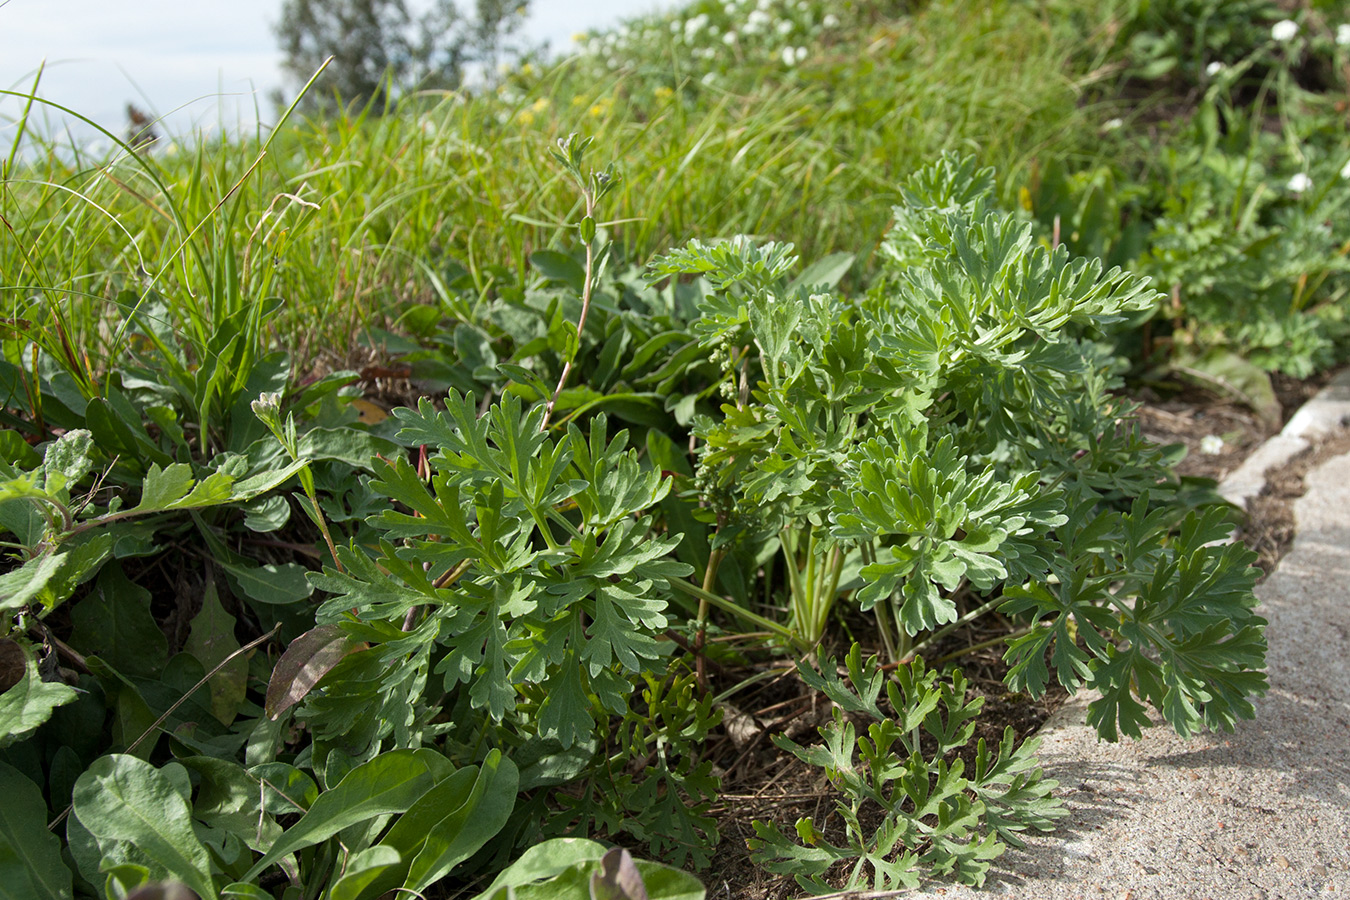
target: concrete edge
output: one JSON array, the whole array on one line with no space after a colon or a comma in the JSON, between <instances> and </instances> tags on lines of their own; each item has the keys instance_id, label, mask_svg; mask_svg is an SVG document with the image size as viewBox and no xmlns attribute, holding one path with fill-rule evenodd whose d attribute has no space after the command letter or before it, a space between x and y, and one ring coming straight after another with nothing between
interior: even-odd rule
<instances>
[{"instance_id":1,"label":"concrete edge","mask_svg":"<svg viewBox=\"0 0 1350 900\"><path fill-rule=\"evenodd\" d=\"M1266 475L1271 469L1280 467L1311 446L1317 439L1338 429L1350 421L1350 368L1338 374L1292 416L1281 431L1267 440L1236 469L1223 479L1218 487L1219 494L1239 508L1246 509L1248 502L1259 494L1266 483Z\"/></svg>"}]
</instances>

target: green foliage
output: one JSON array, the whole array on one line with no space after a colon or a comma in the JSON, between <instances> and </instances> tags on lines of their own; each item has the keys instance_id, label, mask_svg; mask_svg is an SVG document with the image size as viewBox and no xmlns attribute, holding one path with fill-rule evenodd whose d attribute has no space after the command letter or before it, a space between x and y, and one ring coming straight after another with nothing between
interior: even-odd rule
<instances>
[{"instance_id":1,"label":"green foliage","mask_svg":"<svg viewBox=\"0 0 1350 900\"><path fill-rule=\"evenodd\" d=\"M1341 217L1350 202L1350 184L1339 173L1342 163L1334 156L1302 169L1280 165L1280 149L1276 141L1253 134L1250 148L1233 139L1220 146L1198 147L1164 156L1162 211L1139 267L1176 290L1175 354L1179 365L1197 365L1222 377L1224 372L1202 362L1205 348L1233 348L1262 369L1306 377L1332 363L1347 332L1340 302L1350 285L1350 271L1340 238L1326 224ZM1245 128L1242 117L1233 114L1230 127ZM1294 191L1302 178L1309 188Z\"/></svg>"},{"instance_id":2,"label":"green foliage","mask_svg":"<svg viewBox=\"0 0 1350 900\"><path fill-rule=\"evenodd\" d=\"M702 900L707 894L695 878L687 873L656 863L641 861L634 862L626 850L616 848L607 851L603 844L581 838L554 838L531 847L514 863L502 871L485 891L475 896L473 900L543 899L570 900Z\"/></svg>"},{"instance_id":3,"label":"green foliage","mask_svg":"<svg viewBox=\"0 0 1350 900\"><path fill-rule=\"evenodd\" d=\"M140 520L172 513L197 511L247 502L281 485L303 467L304 461L259 472L250 472L247 457L236 456L199 481L188 464L171 462L165 469L152 462L140 483L139 502L126 509L120 496L101 507L89 499L72 496L100 455L88 430L72 430L49 445L41 466L25 471L0 463L0 514L6 527L23 542L22 564L0 577L0 609L17 610L30 606L44 615L66 600L113 556L142 555L152 548Z\"/></svg>"},{"instance_id":4,"label":"green foliage","mask_svg":"<svg viewBox=\"0 0 1350 900\"><path fill-rule=\"evenodd\" d=\"M720 840L718 825L709 812L722 786L710 760L700 758L700 751L711 730L722 720L711 696L698 697L695 679L690 675L662 681L648 673L640 704L635 704L615 727L602 727L600 742L605 757L583 779L579 798L564 790L555 795L561 811L544 826L546 832L557 831L586 835L594 831L614 835L624 831L651 847L652 852L682 867L689 861L700 870L709 866L712 851Z\"/></svg>"},{"instance_id":5,"label":"green foliage","mask_svg":"<svg viewBox=\"0 0 1350 900\"><path fill-rule=\"evenodd\" d=\"M817 894L833 890L821 877L837 863L850 862L843 890L914 888L928 874L950 875L967 884L981 886L991 863L1008 845L1021 846L1019 834L1029 828L1045 831L1068 812L1049 794L1058 783L1044 778L1034 759L1035 740L1016 745L1012 729L1008 727L998 748L991 751L982 737L975 748L972 770L967 776L965 760L951 756L969 745L983 699L967 701L965 680L959 671L943 681L920 660L898 668L893 679L884 676L874 656L864 662L856 642L846 658L848 681L838 677L834 658L823 659L819 674L802 662L797 667L804 680L836 704L831 723L820 728L823 744L808 749L778 735L774 742L808 764L821 767L841 796L833 810L845 825L845 844L827 842L823 828L808 817L797 820L795 841L773 825L756 821L751 847L755 859L770 871L793 874L799 885ZM860 736L851 716L870 718L866 733ZM884 682L891 713L884 713L878 704Z\"/></svg>"},{"instance_id":6,"label":"green foliage","mask_svg":"<svg viewBox=\"0 0 1350 900\"><path fill-rule=\"evenodd\" d=\"M1149 513L1147 497L1141 497L1128 514L1094 513L1084 505L1075 510L1062 532L1078 564L1057 568L1058 582L1010 588L1002 611L1012 615L1034 610L1038 627L1009 643L1010 685L1039 697L1049 676L1045 663L1047 649L1060 683L1073 691L1085 683L1103 695L1089 706L1089 720L1108 741L1117 739L1119 730L1136 739L1150 722L1140 698L1154 705L1180 735L1187 736L1203 728L1231 731L1238 720L1255 716L1249 696L1265 692L1263 619L1253 613L1254 555L1239 544L1225 543L1229 530L1219 509L1189 514L1172 540L1164 540L1167 518L1160 512ZM1085 647L1079 648L1072 629Z\"/></svg>"},{"instance_id":7,"label":"green foliage","mask_svg":"<svg viewBox=\"0 0 1350 900\"><path fill-rule=\"evenodd\" d=\"M59 839L46 829L46 807L40 788L11 766L0 761L0 787L6 798L0 817L0 896L8 900L68 900L73 896L71 872L61 859Z\"/></svg>"},{"instance_id":8,"label":"green foliage","mask_svg":"<svg viewBox=\"0 0 1350 900\"><path fill-rule=\"evenodd\" d=\"M366 900L393 891L482 884L521 847L549 834L629 836L679 864L707 865L717 840L716 703L706 668L729 650L706 636L743 621L773 637L745 652L807 655L829 636L840 603L874 615L895 679L850 653L846 683L830 664L801 676L839 707L819 746L779 745L826 771L843 792L835 815L785 834L761 825L756 854L819 890L836 863L853 886L890 887L941 872L977 884L997 852L1058 815L1028 745L968 746L975 714L960 675L923 667L970 623L997 610L1009 618L1009 685L1038 695L1050 680L1102 692L1088 717L1104 738L1139 734L1153 706L1178 733L1233 727L1265 687L1263 622L1253 611L1251 560L1201 493L1170 474L1178 451L1147 444L1120 397L1123 352L1272 408L1263 370L1310 373L1342 356L1346 256L1333 227L1346 203L1344 115L1328 106L1346 58L1324 23L1304 10L1295 39L1276 39L1270 3L1054 4L1056 15L1016 2L786 4L698 3L589 39L560 67L520 67L495 87L314 118L257 136L92 159L80 148L36 147L26 111L0 175L0 292L0 521L8 555L0 569L0 780L16 801L0 815L0 871L22 865L47 880L0 877L0 893L169 896L185 882L203 897ZM544 842L506 870L484 896L703 896L690 876L574 839ZM430 399L366 426L349 399L405 372ZM1133 100L1141 81L1193 88L1194 111ZM384 45L353 27L357 56L429 50L410 29ZM42 827L73 800L61 863ZM592 153L624 161L625 178L587 165ZM980 159L937 154L950 146L979 147ZM565 138L583 120L596 139Z\"/></svg>"},{"instance_id":9,"label":"green foliage","mask_svg":"<svg viewBox=\"0 0 1350 900\"><path fill-rule=\"evenodd\" d=\"M271 763L247 769L222 759L191 757L157 768L132 756L116 755L99 758L76 782L73 815L68 829L72 852L84 878L101 885L100 872L110 872L108 895L113 897L112 877L127 891L149 881L175 880L189 885L202 899L220 896L269 896L257 887L258 876L278 864L315 898L325 888L329 896L356 900L376 897L396 887L420 892L487 843L505 823L516 797L516 766L494 752L481 765L458 769L432 750L393 751L352 769L328 791L318 792L305 775L283 764ZM276 819L302 813L284 830ZM255 860L251 851L267 850Z\"/></svg>"},{"instance_id":10,"label":"green foliage","mask_svg":"<svg viewBox=\"0 0 1350 900\"><path fill-rule=\"evenodd\" d=\"M1130 75L1145 81L1169 76L1197 82L1209 62L1237 59L1248 55L1270 40L1270 25L1284 16L1281 7L1271 0L1130 0L1124 7L1116 40L1125 46L1125 57L1131 64Z\"/></svg>"},{"instance_id":11,"label":"green foliage","mask_svg":"<svg viewBox=\"0 0 1350 900\"><path fill-rule=\"evenodd\" d=\"M1261 620L1251 615L1253 574L1246 551L1204 547L1227 531L1216 512L1186 520L1173 538L1177 517L1166 509L1169 455L1142 443L1109 390L1108 366L1092 343L1072 334L1101 329L1156 302L1145 280L1033 244L1031 227L992 207L993 174L955 157L945 157L910 181L884 252L894 260L894 274L859 305L803 287L780 287L789 260L784 249L729 242L714 252L697 243L656 263L657 276L696 270L711 284L694 331L741 368L742 393L715 418L700 419L700 481L718 514L720 541L775 542L784 556L792 633L810 647L822 638L829 609L844 591L877 614L895 659L996 607L1033 618L1012 651L1014 681L1044 689L1034 663L1052 643L1065 662L1060 681L1075 690L1085 677L1112 689L1092 717L1102 736L1115 739L1118 720L1133 735L1140 716L1123 702L1132 685L1186 735L1201 723L1224 728L1252 712L1244 697L1263 690ZM1031 606L1012 598L1070 590L1076 572L1097 586L1076 614L1099 623L1085 653L1047 603ZM1214 611L1205 624L1164 616L1146 640L1112 611L1116 606L1147 616L1151 595L1170 610L1195 589L1194 608ZM1147 669L1146 647L1165 647L1155 676L1174 691L1130 680ZM1199 574L1221 568L1229 580L1213 585ZM1088 542L1076 537L1084 519L1097 521ZM858 561L856 581L841 579L850 556ZM1138 579L1120 579L1122 567L1143 566Z\"/></svg>"},{"instance_id":12,"label":"green foliage","mask_svg":"<svg viewBox=\"0 0 1350 900\"><path fill-rule=\"evenodd\" d=\"M661 657L654 635L665 629L669 580L689 574L690 567L668 558L679 538L654 534L651 511L671 488L658 472L642 469L623 431L609 439L603 415L594 421L588 438L574 424L559 438L541 430L543 408L528 409L511 394L479 416L475 399L452 392L442 413L423 400L417 411L397 410L401 439L429 447L429 485L405 460L381 464L372 488L409 511L391 508L373 519L386 536L373 564L356 546L338 553L350 574L328 570L315 583L335 595L319 609L320 622L339 622L350 612L371 623L418 623L410 633L358 632L387 646L389 661L402 661L384 677L386 685L408 667L427 667L433 647L438 647L436 670L448 692L465 683L470 706L498 723L511 716L518 726L569 749L593 734L596 716L625 713L631 679ZM523 700L531 725L513 716ZM328 724L316 719L312 724L324 734Z\"/></svg>"}]
</instances>

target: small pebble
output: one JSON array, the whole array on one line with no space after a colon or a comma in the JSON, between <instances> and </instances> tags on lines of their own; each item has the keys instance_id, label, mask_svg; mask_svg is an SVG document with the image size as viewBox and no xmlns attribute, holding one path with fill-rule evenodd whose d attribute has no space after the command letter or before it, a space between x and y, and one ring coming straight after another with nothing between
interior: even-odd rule
<instances>
[{"instance_id":1,"label":"small pebble","mask_svg":"<svg viewBox=\"0 0 1350 900\"><path fill-rule=\"evenodd\" d=\"M1290 868L1290 864L1286 857L1282 856L1277 856L1274 861L1275 865L1279 868L1284 869Z\"/></svg>"}]
</instances>

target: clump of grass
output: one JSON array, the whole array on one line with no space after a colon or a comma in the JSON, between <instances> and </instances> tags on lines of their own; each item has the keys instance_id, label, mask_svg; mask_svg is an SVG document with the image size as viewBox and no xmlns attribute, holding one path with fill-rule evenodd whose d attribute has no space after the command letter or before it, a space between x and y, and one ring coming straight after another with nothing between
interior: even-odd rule
<instances>
[{"instance_id":1,"label":"clump of grass","mask_svg":"<svg viewBox=\"0 0 1350 900\"><path fill-rule=\"evenodd\" d=\"M898 180L944 147L970 148L1018 184L1036 156L1088 154L1092 135L1080 106L1083 33L1021 4L964 1L907 12L859 13L827 29L825 4L770 6L771 14L796 24L781 40L810 50L787 66L775 42L731 48L710 32L690 44L636 38L603 57L577 55L543 68L523 67L492 91L410 96L391 114L379 118L366 109L287 123L275 133L209 140L182 139L135 156L123 149L101 160L25 133L30 151L6 173L2 204L13 239L0 248L8 316L42 318L94 361L113 362L111 296L151 279L179 321L195 321L203 308L203 254L214 260L212 274L238 304L279 297L284 303L266 326L304 369L322 348L343 347L371 327L391 327L409 304L442 303L450 315L470 314L452 304L443 279L451 262L463 267L480 293L527 279L530 252L559 242L576 201L556 172L539 162L555 139L577 129L596 136L596 156L619 160L626 178L611 200L611 237L627 258L639 262L685 239L743 233L795 241L806 258L877 243L886 228ZM628 33L645 36L697 15L693 7ZM228 194L234 215L213 216L214 205ZM741 4L727 14L748 18L755 7ZM195 252L178 249L193 232Z\"/></svg>"}]
</instances>

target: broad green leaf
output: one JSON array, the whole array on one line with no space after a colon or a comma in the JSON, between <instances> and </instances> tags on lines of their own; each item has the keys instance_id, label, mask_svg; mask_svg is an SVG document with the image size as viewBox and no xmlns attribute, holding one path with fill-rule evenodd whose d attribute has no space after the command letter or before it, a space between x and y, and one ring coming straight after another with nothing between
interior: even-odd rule
<instances>
[{"instance_id":1,"label":"broad green leaf","mask_svg":"<svg viewBox=\"0 0 1350 900\"><path fill-rule=\"evenodd\" d=\"M0 431L0 460L13 465L21 469L34 469L41 465L42 458L33 447L23 437L19 432L12 430Z\"/></svg>"},{"instance_id":2,"label":"broad green leaf","mask_svg":"<svg viewBox=\"0 0 1350 900\"><path fill-rule=\"evenodd\" d=\"M193 806L194 817L220 834L234 834L247 846L263 853L281 835L281 829L271 815L260 813L259 804L270 791L264 789L257 777L234 761L203 756L181 758L183 775L190 769L198 775L197 799ZM298 810L288 803L284 812L291 813ZM190 797L191 781L187 785Z\"/></svg>"},{"instance_id":3,"label":"broad green leaf","mask_svg":"<svg viewBox=\"0 0 1350 900\"><path fill-rule=\"evenodd\" d=\"M86 475L92 470L93 464L91 453L93 446L93 437L87 429L78 429L67 432L47 448L44 456L43 469L46 479L46 492L55 495L68 495L70 490Z\"/></svg>"},{"instance_id":4,"label":"broad green leaf","mask_svg":"<svg viewBox=\"0 0 1350 900\"><path fill-rule=\"evenodd\" d=\"M36 660L25 650L23 675L18 682L0 694L0 749L26 737L51 717L54 708L74 701L77 697L76 691L60 682L47 682L42 679Z\"/></svg>"},{"instance_id":5,"label":"broad green leaf","mask_svg":"<svg viewBox=\"0 0 1350 900\"><path fill-rule=\"evenodd\" d=\"M310 808L319 795L318 787L308 773L282 762L270 762L251 767L248 771L249 775L261 782L266 789L262 794L264 810L271 815L302 813Z\"/></svg>"},{"instance_id":6,"label":"broad green leaf","mask_svg":"<svg viewBox=\"0 0 1350 900\"><path fill-rule=\"evenodd\" d=\"M404 813L435 784L431 764L424 757L434 751L398 750L382 754L350 771L330 790L320 795L305 815L282 835L265 856L250 869L243 880L250 881L287 854L322 841L348 827L378 816Z\"/></svg>"},{"instance_id":7,"label":"broad green leaf","mask_svg":"<svg viewBox=\"0 0 1350 900\"><path fill-rule=\"evenodd\" d=\"M282 467L268 470L241 480L234 484L230 502L251 500L278 487L309 464L309 459L302 455L301 459L292 461Z\"/></svg>"},{"instance_id":8,"label":"broad green leaf","mask_svg":"<svg viewBox=\"0 0 1350 900\"><path fill-rule=\"evenodd\" d=\"M141 501L131 512L135 513L149 513L168 509L188 495L195 483L191 466L183 463L174 463L165 468L153 464L144 478Z\"/></svg>"},{"instance_id":9,"label":"broad green leaf","mask_svg":"<svg viewBox=\"0 0 1350 900\"><path fill-rule=\"evenodd\" d=\"M425 827L425 839L410 868L404 887L416 892L422 892L487 843L504 827L515 806L518 782L517 765L494 748L481 766L467 798L459 806L426 804L428 814L417 818L430 820ZM420 799L404 818L408 818L424 803ZM401 823L402 819L390 831L390 839Z\"/></svg>"},{"instance_id":10,"label":"broad green leaf","mask_svg":"<svg viewBox=\"0 0 1350 900\"><path fill-rule=\"evenodd\" d=\"M75 815L68 815L66 822L66 838L67 848L79 874L88 884L95 885L101 882L100 864L103 854L95 837L86 829ZM120 847L115 855L125 857L135 853L134 847L129 846L124 852Z\"/></svg>"},{"instance_id":11,"label":"broad green leaf","mask_svg":"<svg viewBox=\"0 0 1350 900\"><path fill-rule=\"evenodd\" d=\"M384 881L388 872L399 867L403 860L398 850L382 843L352 855L345 865L342 876L332 888L328 900L356 900L364 894L371 895L373 886Z\"/></svg>"},{"instance_id":12,"label":"broad green leaf","mask_svg":"<svg viewBox=\"0 0 1350 900\"><path fill-rule=\"evenodd\" d=\"M254 565L242 562L229 562L217 559L231 581L249 600L270 605L281 605L297 603L312 596L314 588L307 578L307 570L298 564L290 563Z\"/></svg>"},{"instance_id":13,"label":"broad green leaf","mask_svg":"<svg viewBox=\"0 0 1350 900\"><path fill-rule=\"evenodd\" d=\"M529 256L531 265L546 278L566 286L579 295L584 291L585 270L580 263L567 254L552 250L538 250Z\"/></svg>"},{"instance_id":14,"label":"broad green leaf","mask_svg":"<svg viewBox=\"0 0 1350 900\"><path fill-rule=\"evenodd\" d=\"M395 442L355 428L314 428L301 436L299 443L300 452L303 457L312 460L334 460L364 471L373 471L373 464L378 454L390 459L403 452L403 448Z\"/></svg>"},{"instance_id":15,"label":"broad green leaf","mask_svg":"<svg viewBox=\"0 0 1350 900\"><path fill-rule=\"evenodd\" d=\"M574 866L600 860L608 849L602 844L593 840L578 838L553 838L527 849L519 859L500 873L485 891L475 896L471 900L496 900L507 895L507 888L515 888L554 877Z\"/></svg>"},{"instance_id":16,"label":"broad green leaf","mask_svg":"<svg viewBox=\"0 0 1350 900\"><path fill-rule=\"evenodd\" d=\"M148 731L157 717L151 710L136 684L97 655L88 655L86 662L92 674L99 680L113 714L112 728L113 746L119 748L129 748ZM159 734L153 734L150 739L142 741L135 749L128 752L142 759L148 759L157 744Z\"/></svg>"},{"instance_id":17,"label":"broad green leaf","mask_svg":"<svg viewBox=\"0 0 1350 900\"><path fill-rule=\"evenodd\" d=\"M59 544L61 550L45 552L0 577L0 610L38 604L48 611L54 608L71 596L77 587L96 574L112 553L115 536L109 528L80 534Z\"/></svg>"},{"instance_id":18,"label":"broad green leaf","mask_svg":"<svg viewBox=\"0 0 1350 900\"><path fill-rule=\"evenodd\" d=\"M72 606L70 614L75 629L70 641L84 653L99 655L120 671L130 676L155 677L162 671L168 657L168 642L151 613L150 592L128 580L119 563L114 562L104 567L99 576L93 593Z\"/></svg>"},{"instance_id":19,"label":"broad green leaf","mask_svg":"<svg viewBox=\"0 0 1350 900\"><path fill-rule=\"evenodd\" d=\"M68 900L73 896L72 873L61 859L61 841L46 828L48 809L40 789L13 767L0 761L0 795L5 799L0 805L0 900Z\"/></svg>"},{"instance_id":20,"label":"broad green leaf","mask_svg":"<svg viewBox=\"0 0 1350 900\"><path fill-rule=\"evenodd\" d=\"M256 499L242 506L245 513L244 526L255 533L271 533L279 530L289 521L291 513L291 505L285 497L275 495Z\"/></svg>"},{"instance_id":21,"label":"broad green leaf","mask_svg":"<svg viewBox=\"0 0 1350 900\"><path fill-rule=\"evenodd\" d=\"M104 847L104 840L130 842L171 876L186 883L204 900L215 900L217 895L210 875L210 856L193 831L190 808L170 779L150 764L134 757L117 754L99 758L77 781L74 793L74 814Z\"/></svg>"},{"instance_id":22,"label":"broad green leaf","mask_svg":"<svg viewBox=\"0 0 1350 900\"><path fill-rule=\"evenodd\" d=\"M835 287L852 266L856 258L854 254L843 252L838 252L829 255L809 265L787 286L786 293L793 293L799 288L822 290L829 290Z\"/></svg>"},{"instance_id":23,"label":"broad green leaf","mask_svg":"<svg viewBox=\"0 0 1350 900\"><path fill-rule=\"evenodd\" d=\"M1273 430L1281 425L1282 409L1274 390L1269 373L1233 352L1219 348L1215 348L1198 357L1179 356L1170 366L1179 373L1221 394L1229 396L1246 405L1258 414L1266 427Z\"/></svg>"},{"instance_id":24,"label":"broad green leaf","mask_svg":"<svg viewBox=\"0 0 1350 900\"><path fill-rule=\"evenodd\" d=\"M200 612L193 618L185 650L193 654L209 672L241 647L234 635L235 618L226 612L221 604L214 582L207 581ZM212 714L223 724L229 725L235 718L244 699L247 686L248 660L242 655L235 658L208 679Z\"/></svg>"},{"instance_id":25,"label":"broad green leaf","mask_svg":"<svg viewBox=\"0 0 1350 900\"><path fill-rule=\"evenodd\" d=\"M40 542L48 526L42 511L54 512L48 503L42 502L47 495L36 485L41 471L17 472L6 466L0 466L0 532L11 532L23 546L34 547ZM0 430L1 435L14 433Z\"/></svg>"},{"instance_id":26,"label":"broad green leaf","mask_svg":"<svg viewBox=\"0 0 1350 900\"><path fill-rule=\"evenodd\" d=\"M52 552L30 559L22 565L0 576L0 610L20 609L40 596L49 583L56 577L65 563L66 553Z\"/></svg>"}]
</instances>

